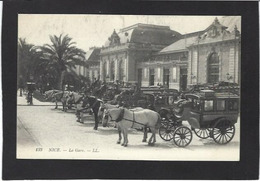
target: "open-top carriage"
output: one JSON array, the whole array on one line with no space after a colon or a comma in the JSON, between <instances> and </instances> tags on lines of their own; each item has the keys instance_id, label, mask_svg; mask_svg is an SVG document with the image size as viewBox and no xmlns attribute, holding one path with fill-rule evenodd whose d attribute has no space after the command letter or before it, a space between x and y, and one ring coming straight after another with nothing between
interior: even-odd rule
<instances>
[{"instance_id":1,"label":"open-top carriage","mask_svg":"<svg viewBox=\"0 0 260 181\"><path fill-rule=\"evenodd\" d=\"M235 134L235 123L237 122L239 111L239 96L229 93L216 93L211 90L204 90L199 93L193 94L186 94L184 99L182 99L176 102L174 108L169 111L165 109L159 112L162 118L162 125L159 131L161 138L167 141L173 140L176 145L182 147L189 145L192 140L192 129L198 137L204 139L209 138L213 138L214 141L219 144L226 144L232 140ZM191 127L183 126L182 121L187 121Z\"/></svg>"}]
</instances>

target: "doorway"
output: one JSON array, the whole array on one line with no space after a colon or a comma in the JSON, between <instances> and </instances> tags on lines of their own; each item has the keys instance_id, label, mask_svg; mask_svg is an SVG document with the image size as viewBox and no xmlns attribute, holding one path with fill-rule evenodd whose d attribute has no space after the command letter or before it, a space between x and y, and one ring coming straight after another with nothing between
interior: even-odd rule
<instances>
[{"instance_id":1,"label":"doorway","mask_svg":"<svg viewBox=\"0 0 260 181\"><path fill-rule=\"evenodd\" d=\"M185 91L187 88L187 68L180 68L180 89L181 91Z\"/></svg>"},{"instance_id":2,"label":"doorway","mask_svg":"<svg viewBox=\"0 0 260 181\"><path fill-rule=\"evenodd\" d=\"M163 71L163 85L167 87L168 89L169 87L169 81L170 73L169 69L164 68Z\"/></svg>"},{"instance_id":3,"label":"doorway","mask_svg":"<svg viewBox=\"0 0 260 181\"><path fill-rule=\"evenodd\" d=\"M141 87L142 81L142 68L139 68L138 71L138 87Z\"/></svg>"}]
</instances>

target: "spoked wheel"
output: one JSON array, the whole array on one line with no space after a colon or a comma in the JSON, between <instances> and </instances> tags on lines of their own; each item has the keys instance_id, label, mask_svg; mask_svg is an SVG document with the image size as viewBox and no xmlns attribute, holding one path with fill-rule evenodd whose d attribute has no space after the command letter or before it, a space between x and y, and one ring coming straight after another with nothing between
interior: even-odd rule
<instances>
[{"instance_id":1,"label":"spoked wheel","mask_svg":"<svg viewBox=\"0 0 260 181\"><path fill-rule=\"evenodd\" d=\"M230 142L233 138L235 133L235 127L230 121L225 119L220 119L222 120L217 121L213 128L212 132L212 136L214 141L219 144L226 144Z\"/></svg>"},{"instance_id":2,"label":"spoked wheel","mask_svg":"<svg viewBox=\"0 0 260 181\"><path fill-rule=\"evenodd\" d=\"M180 147L185 147L190 144L190 143L192 140L192 133L191 129L187 128L189 127L183 126L181 126L176 128L173 134L173 140L176 145Z\"/></svg>"},{"instance_id":3,"label":"spoked wheel","mask_svg":"<svg viewBox=\"0 0 260 181\"><path fill-rule=\"evenodd\" d=\"M202 139L206 139L206 138L210 137L210 129L206 128L202 128L198 129L193 129L195 134L197 134L195 135Z\"/></svg>"},{"instance_id":4,"label":"spoked wheel","mask_svg":"<svg viewBox=\"0 0 260 181\"><path fill-rule=\"evenodd\" d=\"M167 125L169 126L165 125L167 126L161 126L159 130L159 134L162 139L166 141L169 141L173 139L173 135L175 128L173 125Z\"/></svg>"}]
</instances>

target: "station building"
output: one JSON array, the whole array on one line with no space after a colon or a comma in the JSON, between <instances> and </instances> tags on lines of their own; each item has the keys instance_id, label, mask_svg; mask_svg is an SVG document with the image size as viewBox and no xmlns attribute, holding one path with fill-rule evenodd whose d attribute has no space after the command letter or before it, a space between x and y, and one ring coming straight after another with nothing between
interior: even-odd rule
<instances>
[{"instance_id":1,"label":"station building","mask_svg":"<svg viewBox=\"0 0 260 181\"><path fill-rule=\"evenodd\" d=\"M137 65L141 62L148 59L154 53L159 51L165 47L180 39L181 34L175 31L171 30L169 26L161 26L145 24L137 24L132 26L121 29L118 33L114 31L107 41L103 47L100 52L100 77L102 81L113 82L117 80L122 82L131 83L142 82L142 73L137 69Z\"/></svg>"},{"instance_id":2,"label":"station building","mask_svg":"<svg viewBox=\"0 0 260 181\"><path fill-rule=\"evenodd\" d=\"M240 80L241 47L240 43L241 37L240 38L241 26L240 17L224 17L221 19L222 23L216 18L213 23L204 30L192 33L182 35L181 39L155 53L148 59L138 62L137 67L140 76L143 80L138 84L144 87L158 85L162 85L169 88L180 90L185 90L189 85L209 83L214 83L222 81L237 83L239 84ZM223 24L227 24L229 26L224 26Z\"/></svg>"},{"instance_id":3,"label":"station building","mask_svg":"<svg viewBox=\"0 0 260 181\"><path fill-rule=\"evenodd\" d=\"M100 79L100 65L99 67L100 61L100 52L101 48L95 47L93 47L89 49L90 50L86 52L85 59L86 62L85 67L86 67L88 71L87 72L87 77L89 77L90 81L92 81L93 82L96 78L96 80Z\"/></svg>"},{"instance_id":4,"label":"station building","mask_svg":"<svg viewBox=\"0 0 260 181\"><path fill-rule=\"evenodd\" d=\"M226 16L219 20L216 18L206 29L199 31L182 35L174 30L171 30L169 26L162 26L146 24L137 24L121 29L118 33L114 30L102 48L94 48L89 50L86 55L86 60L88 71L87 75L91 80L98 79L102 81L111 82L119 81L131 84L134 83L142 87L162 85L171 89L184 90L190 85L227 81L239 84L240 80L241 46L241 17L237 16Z\"/></svg>"}]
</instances>

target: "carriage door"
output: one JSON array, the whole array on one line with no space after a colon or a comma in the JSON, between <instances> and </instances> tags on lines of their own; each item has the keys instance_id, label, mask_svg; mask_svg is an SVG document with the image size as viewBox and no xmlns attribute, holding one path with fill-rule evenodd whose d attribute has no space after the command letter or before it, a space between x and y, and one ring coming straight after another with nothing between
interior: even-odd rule
<instances>
[{"instance_id":1,"label":"carriage door","mask_svg":"<svg viewBox=\"0 0 260 181\"><path fill-rule=\"evenodd\" d=\"M185 91L187 87L187 68L180 68L180 90Z\"/></svg>"},{"instance_id":2,"label":"carriage door","mask_svg":"<svg viewBox=\"0 0 260 181\"><path fill-rule=\"evenodd\" d=\"M142 68L139 68L138 71L138 87L141 87L142 81Z\"/></svg>"}]
</instances>

